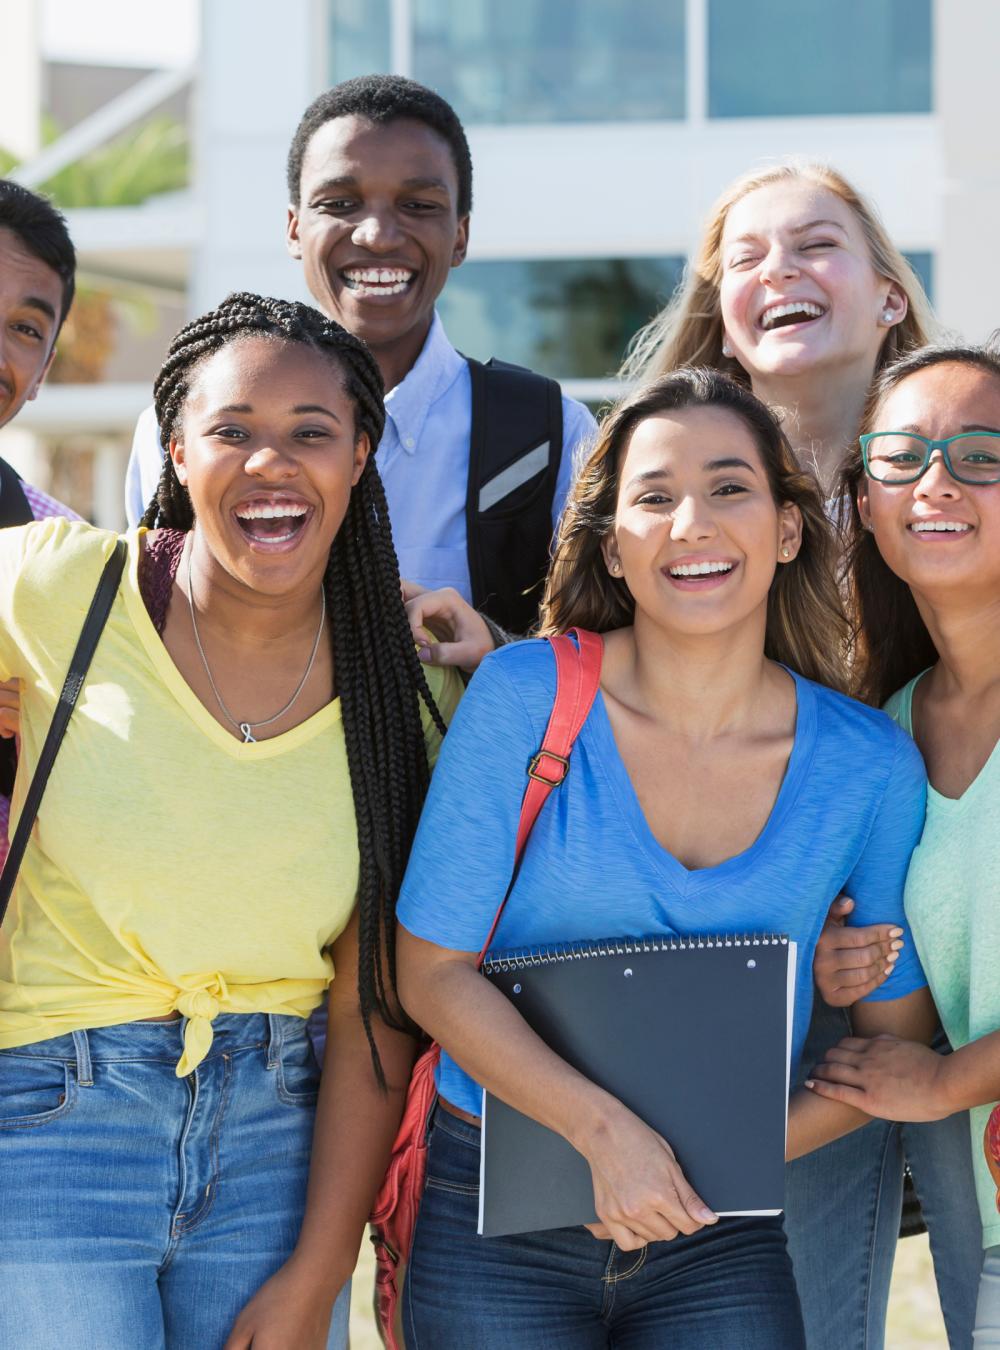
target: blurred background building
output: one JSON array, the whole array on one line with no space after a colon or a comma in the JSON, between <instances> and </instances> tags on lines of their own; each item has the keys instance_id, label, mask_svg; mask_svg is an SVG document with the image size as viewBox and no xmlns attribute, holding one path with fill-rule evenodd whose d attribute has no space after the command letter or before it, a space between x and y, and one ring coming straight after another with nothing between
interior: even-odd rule
<instances>
[{"instance_id":1,"label":"blurred background building","mask_svg":"<svg viewBox=\"0 0 1000 1350\"><path fill-rule=\"evenodd\" d=\"M449 280L441 308L451 339L468 354L520 361L561 379L569 392L597 403L608 396L626 341L675 287L711 202L730 179L753 165L792 153L830 161L876 200L893 236L915 263L946 326L979 340L1000 323L994 239L1000 238L1000 171L993 124L1000 18L997 0L839 0L835 7L792 0L283 0L149 0L141 7L116 0L0 0L0 169L50 193L67 213L80 256L81 294L50 382L0 441L0 452L100 524L120 524L124 464L135 418L144 405L170 335L188 315L213 305L231 288L306 298L299 269L284 251L284 161L291 135L308 100L332 82L368 71L398 71L430 85L451 100L466 123L476 169L470 258Z\"/></svg>"}]
</instances>

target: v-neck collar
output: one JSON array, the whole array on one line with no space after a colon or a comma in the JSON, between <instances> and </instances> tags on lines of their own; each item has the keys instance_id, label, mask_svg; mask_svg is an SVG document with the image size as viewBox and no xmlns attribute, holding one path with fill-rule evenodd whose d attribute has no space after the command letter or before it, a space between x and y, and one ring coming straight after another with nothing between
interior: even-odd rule
<instances>
[{"instance_id":1,"label":"v-neck collar","mask_svg":"<svg viewBox=\"0 0 1000 1350\"><path fill-rule=\"evenodd\" d=\"M955 812L967 808L983 789L982 784L993 781L995 761L1000 760L1000 740L998 740L981 768L959 797L947 796L935 788L928 777L927 790L928 800L934 804L936 810ZM913 738L913 699L916 687L933 668L933 665L915 676L901 691L898 712L898 720L901 727Z\"/></svg>"},{"instance_id":2,"label":"v-neck collar","mask_svg":"<svg viewBox=\"0 0 1000 1350\"><path fill-rule=\"evenodd\" d=\"M622 820L631 828L637 843L652 864L676 892L683 894L708 889L716 883L731 879L753 866L779 833L807 778L816 743L817 719L816 695L810 683L791 669L787 671L796 685L796 714L793 744L777 796L766 821L757 837L746 849L708 868L688 868L658 842L648 823L618 748L602 694L598 692L589 723L598 761L619 804Z\"/></svg>"},{"instance_id":3,"label":"v-neck collar","mask_svg":"<svg viewBox=\"0 0 1000 1350\"><path fill-rule=\"evenodd\" d=\"M341 699L336 698L298 725L276 736L246 744L228 732L211 714L187 683L174 663L148 613L139 588L138 571L142 536L147 531L140 527L128 532L129 565L121 587L127 613L139 640L163 684L197 728L219 748L237 760L255 761L271 758L297 749L341 720Z\"/></svg>"}]
</instances>

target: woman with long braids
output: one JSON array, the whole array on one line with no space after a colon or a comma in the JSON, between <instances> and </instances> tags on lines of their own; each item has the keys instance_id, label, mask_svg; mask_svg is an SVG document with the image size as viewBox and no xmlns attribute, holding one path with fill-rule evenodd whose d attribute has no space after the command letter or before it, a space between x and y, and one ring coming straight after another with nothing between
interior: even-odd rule
<instances>
[{"instance_id":1,"label":"woman with long braids","mask_svg":"<svg viewBox=\"0 0 1000 1350\"><path fill-rule=\"evenodd\" d=\"M928 342L936 324L919 280L885 228L872 203L831 166L794 160L749 171L726 187L711 210L685 280L676 297L637 335L622 374L648 380L685 363L705 364L729 374L777 410L800 464L813 469L831 500L843 455L854 442L872 380L895 358ZM930 1234L938 1291L949 1336L956 1347L969 1344L974 1316L977 1284L968 1274L979 1243L965 1143L960 1122L905 1123L878 1121L790 1164L787 1181L786 1223L810 1350L877 1350L882 1344L908 1164ZM850 1031L845 1006L851 991L838 990L832 1007L818 999L802 1062L804 1071ZM884 969L893 968L903 936L884 931L879 949ZM842 897L830 915L843 924L851 901Z\"/></svg>"},{"instance_id":2,"label":"woman with long braids","mask_svg":"<svg viewBox=\"0 0 1000 1350\"><path fill-rule=\"evenodd\" d=\"M455 677L422 667L407 624L382 488L370 454L383 429L382 381L371 355L356 338L308 307L238 293L179 332L154 388L157 418L170 454L142 530L128 536L129 565L46 792L0 943L0 1343L43 1350L284 1347L311 1350L346 1343L345 1287L399 1118L413 1047L395 997L393 906L447 712L456 697ZM7 532L0 542L0 670L21 679L24 763L33 768L85 609L116 536L83 524L53 521ZM322 1083L304 1027L329 986L329 1028Z\"/></svg>"},{"instance_id":3,"label":"woman with long braids","mask_svg":"<svg viewBox=\"0 0 1000 1350\"><path fill-rule=\"evenodd\" d=\"M835 692L845 627L834 577L834 542L815 480L800 470L773 414L743 386L714 371L681 369L635 392L610 414L569 499L543 604L543 631L560 634L579 627L604 634L600 689L573 750L570 772L536 823L494 941L497 950L567 942L698 933L786 932L798 943L792 1063L802 1052L812 999L812 952L828 908L844 881L850 881L860 915L902 920L902 883L923 813L924 773L914 746L886 717ZM439 1099L429 1138L427 1176L404 1293L408 1344L446 1350L662 1350L804 1350L806 1341L780 1217L718 1217L694 1191L665 1140L546 1046L474 962L510 880L526 764L541 742L554 697L554 663L547 643L511 645L485 658L457 712L430 790L398 905L400 994L406 1010L440 1042ZM498 1238L477 1237L481 1088L564 1136L590 1164L598 1225ZM930 1036L934 1020L919 965L908 949L890 983L856 1013L868 1033L907 1025L911 1037ZM865 1117L800 1091L789 1106L788 1156L797 1157L858 1126ZM652 1033L684 1037L680 1025Z\"/></svg>"}]
</instances>

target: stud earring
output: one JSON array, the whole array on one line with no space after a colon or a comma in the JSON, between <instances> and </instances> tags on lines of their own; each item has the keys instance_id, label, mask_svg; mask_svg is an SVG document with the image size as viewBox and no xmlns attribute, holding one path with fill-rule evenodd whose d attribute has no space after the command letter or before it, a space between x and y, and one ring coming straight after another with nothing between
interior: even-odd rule
<instances>
[{"instance_id":1,"label":"stud earring","mask_svg":"<svg viewBox=\"0 0 1000 1350\"><path fill-rule=\"evenodd\" d=\"M887 308L882 311L882 318L885 323L892 323L894 316L892 309Z\"/></svg>"},{"instance_id":2,"label":"stud earring","mask_svg":"<svg viewBox=\"0 0 1000 1350\"><path fill-rule=\"evenodd\" d=\"M727 358L732 358L733 354L733 350L727 338L724 338L722 344L722 355Z\"/></svg>"},{"instance_id":3,"label":"stud earring","mask_svg":"<svg viewBox=\"0 0 1000 1350\"><path fill-rule=\"evenodd\" d=\"M783 558L787 559L791 557L790 549L786 546L781 549L781 554Z\"/></svg>"},{"instance_id":4,"label":"stud earring","mask_svg":"<svg viewBox=\"0 0 1000 1350\"><path fill-rule=\"evenodd\" d=\"M613 576L618 576L621 572L621 563L616 559L611 562L609 569Z\"/></svg>"}]
</instances>

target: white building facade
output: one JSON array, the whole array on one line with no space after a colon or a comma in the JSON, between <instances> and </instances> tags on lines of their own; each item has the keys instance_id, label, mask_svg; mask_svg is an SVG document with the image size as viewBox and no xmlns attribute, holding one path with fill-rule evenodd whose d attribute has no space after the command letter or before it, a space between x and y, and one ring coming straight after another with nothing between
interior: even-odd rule
<instances>
[{"instance_id":1,"label":"white building facade","mask_svg":"<svg viewBox=\"0 0 1000 1350\"><path fill-rule=\"evenodd\" d=\"M201 46L191 78L193 168L188 191L138 207L75 212L71 224L83 268L173 287L195 314L236 288L307 299L299 266L285 254L285 156L307 102L334 81L368 71L397 71L429 84L454 103L467 128L475 166L470 258L450 279L441 306L451 338L465 352L527 363L562 380L570 392L595 401L607 395L626 340L673 290L714 198L731 179L753 166L791 154L830 162L876 201L893 237L916 265L946 326L976 341L1000 325L1000 289L992 245L1000 235L1000 167L993 126L995 72L1000 52L1000 4L995 0L839 0L834 7L791 0L283 0L201 0ZM148 401L148 384L46 389L23 421L44 434L87 426L121 450L134 410ZM37 0L0 0L0 11L30 8ZM39 85L25 61L19 67L25 91ZM113 505L106 488L97 515L109 523ZM32 41L22 22L18 38L27 54ZM103 479L114 481L109 449Z\"/></svg>"}]
</instances>

